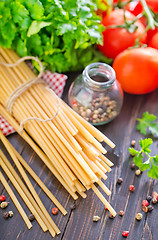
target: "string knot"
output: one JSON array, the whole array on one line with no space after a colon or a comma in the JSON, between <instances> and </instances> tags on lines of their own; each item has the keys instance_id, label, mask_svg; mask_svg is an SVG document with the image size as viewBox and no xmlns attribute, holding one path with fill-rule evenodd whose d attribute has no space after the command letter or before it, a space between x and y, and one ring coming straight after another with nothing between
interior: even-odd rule
<instances>
[{"instance_id":1,"label":"string knot","mask_svg":"<svg viewBox=\"0 0 158 240\"><path fill-rule=\"evenodd\" d=\"M34 60L38 63L40 67L40 71L38 75L34 78L29 80L22 84L13 91L8 98L5 106L7 111L11 114L12 114L12 108L16 100L20 95L26 91L35 84L39 83L43 83L46 84L41 78L44 72L44 67L40 60L36 57L32 56L26 56L24 57L19 59L14 63L10 63L0 62L0 64L6 67L14 67L26 60ZM47 119L43 119L35 117L29 117L23 120L20 124L20 130L22 133L25 123L28 121L32 120L36 120L44 122L51 121L56 117L59 111L59 99L53 90L51 89L47 86L46 88L47 90L52 92L56 97L57 101L57 108L56 112L53 117Z\"/></svg>"}]
</instances>

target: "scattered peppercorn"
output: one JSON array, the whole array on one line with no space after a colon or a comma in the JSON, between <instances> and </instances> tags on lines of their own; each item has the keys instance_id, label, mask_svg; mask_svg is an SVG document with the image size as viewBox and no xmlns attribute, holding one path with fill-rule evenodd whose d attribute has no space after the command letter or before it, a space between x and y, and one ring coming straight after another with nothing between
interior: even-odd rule
<instances>
[{"instance_id":1,"label":"scattered peppercorn","mask_svg":"<svg viewBox=\"0 0 158 240\"><path fill-rule=\"evenodd\" d=\"M52 213L53 215L57 215L59 211L58 208L54 207L53 209L52 207Z\"/></svg>"},{"instance_id":2,"label":"scattered peppercorn","mask_svg":"<svg viewBox=\"0 0 158 240\"><path fill-rule=\"evenodd\" d=\"M135 218L139 221L141 220L143 216L142 213L137 213Z\"/></svg>"},{"instance_id":3,"label":"scattered peppercorn","mask_svg":"<svg viewBox=\"0 0 158 240\"><path fill-rule=\"evenodd\" d=\"M144 206L142 206L142 210L147 213L148 211L148 207Z\"/></svg>"},{"instance_id":4,"label":"scattered peppercorn","mask_svg":"<svg viewBox=\"0 0 158 240\"><path fill-rule=\"evenodd\" d=\"M122 210L119 211L119 216L123 216L124 215L124 211Z\"/></svg>"},{"instance_id":5,"label":"scattered peppercorn","mask_svg":"<svg viewBox=\"0 0 158 240\"><path fill-rule=\"evenodd\" d=\"M3 195L0 196L0 201L3 202L1 201L5 201L5 196Z\"/></svg>"},{"instance_id":6,"label":"scattered peppercorn","mask_svg":"<svg viewBox=\"0 0 158 240\"><path fill-rule=\"evenodd\" d=\"M154 199L155 197L157 200L158 194L155 190L152 195Z\"/></svg>"},{"instance_id":7,"label":"scattered peppercorn","mask_svg":"<svg viewBox=\"0 0 158 240\"><path fill-rule=\"evenodd\" d=\"M1 202L0 206L2 207L0 208L4 208L3 209L7 207L8 206L8 202L2 201L4 202Z\"/></svg>"},{"instance_id":8,"label":"scattered peppercorn","mask_svg":"<svg viewBox=\"0 0 158 240\"><path fill-rule=\"evenodd\" d=\"M129 185L129 190L132 192L134 192L135 188L134 185Z\"/></svg>"},{"instance_id":9,"label":"scattered peppercorn","mask_svg":"<svg viewBox=\"0 0 158 240\"><path fill-rule=\"evenodd\" d=\"M93 216L93 221L96 222L100 220L100 217L98 216Z\"/></svg>"},{"instance_id":10,"label":"scattered peppercorn","mask_svg":"<svg viewBox=\"0 0 158 240\"><path fill-rule=\"evenodd\" d=\"M131 146L134 147L136 143L136 141L134 140L131 141Z\"/></svg>"},{"instance_id":11,"label":"scattered peppercorn","mask_svg":"<svg viewBox=\"0 0 158 240\"><path fill-rule=\"evenodd\" d=\"M135 173L138 177L141 173L141 170L139 169L135 171Z\"/></svg>"},{"instance_id":12,"label":"scattered peppercorn","mask_svg":"<svg viewBox=\"0 0 158 240\"><path fill-rule=\"evenodd\" d=\"M152 196L148 195L146 198L149 203L152 199Z\"/></svg>"},{"instance_id":13,"label":"scattered peppercorn","mask_svg":"<svg viewBox=\"0 0 158 240\"><path fill-rule=\"evenodd\" d=\"M122 236L124 237L128 237L129 233L129 231L123 231Z\"/></svg>"},{"instance_id":14,"label":"scattered peppercorn","mask_svg":"<svg viewBox=\"0 0 158 240\"><path fill-rule=\"evenodd\" d=\"M149 204L150 203L146 200L143 200L142 202L142 206L146 206L146 208Z\"/></svg>"},{"instance_id":15,"label":"scattered peppercorn","mask_svg":"<svg viewBox=\"0 0 158 240\"><path fill-rule=\"evenodd\" d=\"M131 169L134 170L136 166L133 162L131 165Z\"/></svg>"},{"instance_id":16,"label":"scattered peppercorn","mask_svg":"<svg viewBox=\"0 0 158 240\"><path fill-rule=\"evenodd\" d=\"M111 219L115 218L110 212L109 217Z\"/></svg>"},{"instance_id":17,"label":"scattered peppercorn","mask_svg":"<svg viewBox=\"0 0 158 240\"><path fill-rule=\"evenodd\" d=\"M155 208L151 205L148 206L148 211L150 212Z\"/></svg>"},{"instance_id":18,"label":"scattered peppercorn","mask_svg":"<svg viewBox=\"0 0 158 240\"><path fill-rule=\"evenodd\" d=\"M157 198L153 197L155 198L152 198L152 203L155 204L157 203Z\"/></svg>"},{"instance_id":19,"label":"scattered peppercorn","mask_svg":"<svg viewBox=\"0 0 158 240\"><path fill-rule=\"evenodd\" d=\"M6 220L7 218L8 220L9 214L8 212L4 212L3 215L3 216Z\"/></svg>"},{"instance_id":20,"label":"scattered peppercorn","mask_svg":"<svg viewBox=\"0 0 158 240\"><path fill-rule=\"evenodd\" d=\"M156 198L158 202L158 194L155 190L152 195L153 195L153 198Z\"/></svg>"},{"instance_id":21,"label":"scattered peppercorn","mask_svg":"<svg viewBox=\"0 0 158 240\"><path fill-rule=\"evenodd\" d=\"M34 215L32 214L31 213L28 217L31 222L35 219Z\"/></svg>"},{"instance_id":22,"label":"scattered peppercorn","mask_svg":"<svg viewBox=\"0 0 158 240\"><path fill-rule=\"evenodd\" d=\"M10 218L11 217L14 215L13 211L9 211L8 213Z\"/></svg>"},{"instance_id":23,"label":"scattered peppercorn","mask_svg":"<svg viewBox=\"0 0 158 240\"><path fill-rule=\"evenodd\" d=\"M118 177L117 184L122 184L123 180L121 177L119 179Z\"/></svg>"}]
</instances>

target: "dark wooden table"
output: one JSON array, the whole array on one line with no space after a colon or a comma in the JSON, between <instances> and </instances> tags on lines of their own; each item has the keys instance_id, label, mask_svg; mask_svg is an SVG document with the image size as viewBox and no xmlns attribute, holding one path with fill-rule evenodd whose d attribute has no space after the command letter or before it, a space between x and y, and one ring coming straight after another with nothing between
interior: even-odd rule
<instances>
[{"instance_id":1,"label":"dark wooden table","mask_svg":"<svg viewBox=\"0 0 158 240\"><path fill-rule=\"evenodd\" d=\"M113 191L110 197L105 196L118 213L121 209L125 211L125 215L121 218L118 214L114 219L109 219L109 212L105 210L103 204L91 189L87 193L87 199L79 198L75 201L76 209L72 210L70 206L74 205L74 200L70 196L27 143L16 133L7 137L12 144L20 153L50 190L66 209L68 213L65 217L60 213L52 218L61 230L61 234L55 237L55 239L70 240L114 240L123 239L122 235L122 231L129 230L129 234L128 239L135 240L147 240L149 239L158 240L158 204L154 205L154 210L150 213L144 213L141 209L142 200L149 194L151 195L154 190L158 191L158 182L148 178L146 172L142 173L140 176L136 176L134 171L131 170L130 166L132 162L132 158L129 154L128 149L132 140L135 139L137 149L139 140L144 137L136 130L136 118L141 117L143 112L148 111L158 116L158 89L154 92L143 96L138 96L125 94L123 107L119 116L110 123L99 128L105 135L115 142L116 146L114 150L108 149L107 156L113 161L114 166L108 176L106 183L107 187ZM41 229L36 221L34 221L32 229L28 230L20 215L4 189L0 182L0 194L4 194L9 202L8 210L14 211L14 216L6 221L3 217L4 210L0 209L0 240L47 240L51 239L49 232L44 233ZM30 178L35 188L47 209L51 215L51 210L54 205L40 189L36 183ZM63 95L63 99L67 102L67 95L70 84L75 78L78 73L68 74L69 76ZM152 147L152 154L158 154L158 139L154 139ZM8 179L8 182L14 191L27 214L29 214L29 211L13 187ZM135 214L142 211L143 217L141 221L135 220ZM133 194L128 189L130 184L134 184L136 189ZM100 221L96 222L92 221L94 214L101 217ZM118 177L122 177L124 181L121 185L116 184ZM12 161L1 143L0 146L10 161Z\"/></svg>"}]
</instances>

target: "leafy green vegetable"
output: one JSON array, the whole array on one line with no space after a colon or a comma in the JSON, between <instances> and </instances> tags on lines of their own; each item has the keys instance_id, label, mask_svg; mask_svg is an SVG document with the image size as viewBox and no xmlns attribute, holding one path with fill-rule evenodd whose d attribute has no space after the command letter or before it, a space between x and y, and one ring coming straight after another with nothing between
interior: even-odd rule
<instances>
[{"instance_id":1,"label":"leafy green vegetable","mask_svg":"<svg viewBox=\"0 0 158 240\"><path fill-rule=\"evenodd\" d=\"M38 56L47 69L48 68L53 71L63 72L82 69L91 62L100 61L110 63L112 59L108 59L97 51L96 44L102 44L102 33L103 27L100 23L102 19L96 15L97 6L102 7L101 0L4 0L0 1L0 46L7 48L11 48L17 52L21 56L31 55ZM109 9L111 0L106 0L107 4L104 4L104 10Z\"/></svg>"},{"instance_id":2,"label":"leafy green vegetable","mask_svg":"<svg viewBox=\"0 0 158 240\"><path fill-rule=\"evenodd\" d=\"M28 30L27 35L29 37L34 34L38 33L41 29L52 24L51 22L37 21L33 21L31 24L31 25Z\"/></svg>"},{"instance_id":3,"label":"leafy green vegetable","mask_svg":"<svg viewBox=\"0 0 158 240\"><path fill-rule=\"evenodd\" d=\"M147 174L148 174L148 176L154 179L157 178L158 180L158 154L155 156L150 156L151 150L149 148L153 142L151 138L145 138L143 141L142 138L139 142L141 149L140 151L136 150L133 148L129 148L129 152L134 156L133 160L137 167L139 167L141 171L149 170ZM147 160L146 161L142 161L144 160L144 156L147 156Z\"/></svg>"},{"instance_id":4,"label":"leafy green vegetable","mask_svg":"<svg viewBox=\"0 0 158 240\"><path fill-rule=\"evenodd\" d=\"M137 118L137 120L139 123L137 126L137 130L140 130L141 133L145 135L147 134L147 130L149 129L149 130L152 134L153 135L157 137L158 137L158 123L156 121L157 117L155 115L151 114L147 113L149 112L144 112L142 118L143 119Z\"/></svg>"}]
</instances>

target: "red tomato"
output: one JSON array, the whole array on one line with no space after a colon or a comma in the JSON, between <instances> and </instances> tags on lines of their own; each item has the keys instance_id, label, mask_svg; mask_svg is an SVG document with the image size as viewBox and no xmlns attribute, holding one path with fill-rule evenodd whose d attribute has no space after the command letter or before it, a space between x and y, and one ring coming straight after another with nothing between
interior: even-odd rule
<instances>
[{"instance_id":1,"label":"red tomato","mask_svg":"<svg viewBox=\"0 0 158 240\"><path fill-rule=\"evenodd\" d=\"M140 0L136 0L138 1L132 1L128 3L125 7L125 9L129 11L136 16L143 12L143 8L142 4ZM156 13L158 13L158 0L146 0L146 2L148 6L149 7ZM143 23L144 26L146 26L147 21L145 17L141 17L139 20Z\"/></svg>"},{"instance_id":2,"label":"red tomato","mask_svg":"<svg viewBox=\"0 0 158 240\"><path fill-rule=\"evenodd\" d=\"M154 31L153 29L149 29L147 33L147 43L149 43L151 39L158 31L158 27L155 27Z\"/></svg>"},{"instance_id":3,"label":"red tomato","mask_svg":"<svg viewBox=\"0 0 158 240\"><path fill-rule=\"evenodd\" d=\"M102 17L104 17L110 10L111 12L111 7L110 9L106 0L100 0L100 3L103 7L105 4L105 10L103 10L104 8L103 9L99 9L99 7L96 11L96 14Z\"/></svg>"},{"instance_id":4,"label":"red tomato","mask_svg":"<svg viewBox=\"0 0 158 240\"><path fill-rule=\"evenodd\" d=\"M143 8L142 4L140 0L134 0L130 2L125 6L126 11L127 10L136 16L143 12ZM148 6L149 7L156 13L158 13L158 0L146 0L146 2ZM147 35L147 42L149 42L153 35L157 32L158 32L158 28L154 27L156 28L154 30L150 29L148 30ZM147 21L146 16L145 18L144 16L139 19L144 26L148 25L147 24ZM119 1L120 0L115 0L112 2L118 3ZM122 2L126 2L129 0L122 0Z\"/></svg>"},{"instance_id":5,"label":"red tomato","mask_svg":"<svg viewBox=\"0 0 158 240\"><path fill-rule=\"evenodd\" d=\"M153 36L150 40L148 46L154 48L158 50L158 31L157 33L153 35Z\"/></svg>"},{"instance_id":6,"label":"red tomato","mask_svg":"<svg viewBox=\"0 0 158 240\"><path fill-rule=\"evenodd\" d=\"M108 15L102 18L102 24L107 27L103 32L103 46L99 45L98 47L104 55L105 55L110 58L114 58L121 52L129 47L133 46L135 43L136 38L137 38L143 34L145 29L141 22L139 20L134 23L138 26L138 27L136 31L133 33L131 33L124 28L110 28L111 25L119 25L124 24L124 11L121 9L116 9L118 10L114 10ZM128 11L125 11L125 14L127 21L135 19L135 16ZM143 43L146 43L146 39L147 35L146 33L141 37L140 41Z\"/></svg>"},{"instance_id":7,"label":"red tomato","mask_svg":"<svg viewBox=\"0 0 158 240\"><path fill-rule=\"evenodd\" d=\"M143 12L143 8L141 2L139 1L131 1L133 2L129 2L125 7L126 11L127 10L136 16ZM143 25L146 26L147 22L147 21L146 17L143 16L139 19Z\"/></svg>"},{"instance_id":8,"label":"red tomato","mask_svg":"<svg viewBox=\"0 0 158 240\"><path fill-rule=\"evenodd\" d=\"M143 10L143 8L140 0L134 0L130 2L125 6L125 9L129 11L135 15L136 16L142 12ZM146 2L148 6L149 7L156 13L158 13L158 0L146 0ZM113 0L114 3L119 3L119 0ZM128 2L128 0L120 0L123 2Z\"/></svg>"},{"instance_id":9,"label":"red tomato","mask_svg":"<svg viewBox=\"0 0 158 240\"><path fill-rule=\"evenodd\" d=\"M156 13L158 13L158 0L146 0L147 5Z\"/></svg>"},{"instance_id":10,"label":"red tomato","mask_svg":"<svg viewBox=\"0 0 158 240\"><path fill-rule=\"evenodd\" d=\"M133 94L145 94L150 92L154 90L158 87L158 50L148 47L146 48L135 48L126 50L119 54L115 59L113 63L113 67L116 73L116 77L125 92Z\"/></svg>"},{"instance_id":11,"label":"red tomato","mask_svg":"<svg viewBox=\"0 0 158 240\"><path fill-rule=\"evenodd\" d=\"M140 1L131 1L133 2L129 2L125 7L125 9L129 11L136 16L142 12L143 10L143 9L142 5Z\"/></svg>"}]
</instances>

